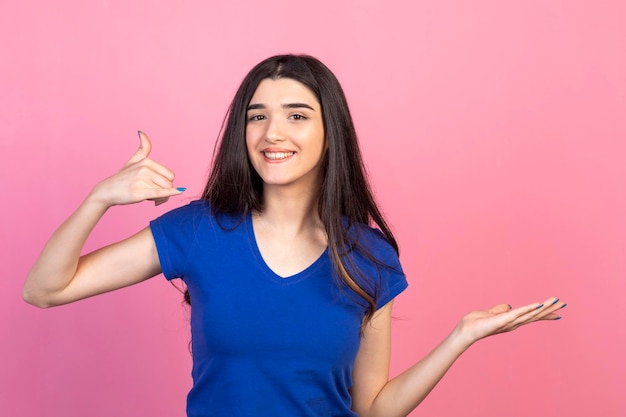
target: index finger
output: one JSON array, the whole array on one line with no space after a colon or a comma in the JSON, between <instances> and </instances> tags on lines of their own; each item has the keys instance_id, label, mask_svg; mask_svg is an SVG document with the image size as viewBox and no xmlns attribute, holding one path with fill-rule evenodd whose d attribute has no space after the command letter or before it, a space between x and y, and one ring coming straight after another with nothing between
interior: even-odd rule
<instances>
[{"instance_id":1,"label":"index finger","mask_svg":"<svg viewBox=\"0 0 626 417\"><path fill-rule=\"evenodd\" d=\"M174 172L165 166L149 158L145 160L145 165L151 169L156 173L161 176L167 179L168 181L173 182L175 176Z\"/></svg>"}]
</instances>

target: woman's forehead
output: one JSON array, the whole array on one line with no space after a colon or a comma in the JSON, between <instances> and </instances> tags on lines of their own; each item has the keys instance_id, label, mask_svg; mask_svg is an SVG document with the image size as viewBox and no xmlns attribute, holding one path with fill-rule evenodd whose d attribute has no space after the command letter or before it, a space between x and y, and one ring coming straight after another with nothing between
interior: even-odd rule
<instances>
[{"instance_id":1,"label":"woman's forehead","mask_svg":"<svg viewBox=\"0 0 626 417\"><path fill-rule=\"evenodd\" d=\"M251 99L249 104L257 104L270 103L285 104L293 102L304 102L312 105L316 104L319 108L319 102L316 96L311 89L304 84L296 80L289 78L280 78L276 79L266 78L261 81L257 87Z\"/></svg>"}]
</instances>

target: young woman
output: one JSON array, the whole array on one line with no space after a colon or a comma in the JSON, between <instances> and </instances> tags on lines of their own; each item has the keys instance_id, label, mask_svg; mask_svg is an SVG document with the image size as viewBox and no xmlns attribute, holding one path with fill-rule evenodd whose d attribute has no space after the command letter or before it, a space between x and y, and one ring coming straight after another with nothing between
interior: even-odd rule
<instances>
[{"instance_id":1,"label":"young woman","mask_svg":"<svg viewBox=\"0 0 626 417\"><path fill-rule=\"evenodd\" d=\"M81 205L52 236L30 272L24 288L24 300L40 307L60 305L137 283L163 272L167 279L182 278L187 286L186 298L191 304L191 318L194 385L188 396L188 416L404 416L417 407L460 354L479 339L540 320L560 318L554 312L565 305L555 298L513 309L507 303L466 315L440 346L403 373L389 381L391 311L393 299L407 287L398 258L397 244L373 199L365 175L350 113L342 90L334 75L320 61L308 56L274 56L260 63L247 75L231 103L216 157L202 199L167 213L133 236L83 256L79 255L92 228L111 206L153 200L157 205L185 190L174 186L174 172L150 159L151 142L140 132L140 148L119 172L97 184Z\"/></svg>"}]
</instances>

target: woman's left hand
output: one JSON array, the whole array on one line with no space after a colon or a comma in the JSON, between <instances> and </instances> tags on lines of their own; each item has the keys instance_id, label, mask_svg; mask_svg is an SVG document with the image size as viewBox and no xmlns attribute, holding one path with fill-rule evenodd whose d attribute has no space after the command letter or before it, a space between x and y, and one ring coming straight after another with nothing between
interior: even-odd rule
<instances>
[{"instance_id":1,"label":"woman's left hand","mask_svg":"<svg viewBox=\"0 0 626 417\"><path fill-rule=\"evenodd\" d=\"M513 309L509 304L499 304L488 310L480 310L471 312L462 318L455 330L458 331L468 346L481 339L489 336L514 330L521 326L531 323L543 320L557 320L561 318L555 312L563 308L566 304L553 296L542 303L534 303Z\"/></svg>"}]
</instances>

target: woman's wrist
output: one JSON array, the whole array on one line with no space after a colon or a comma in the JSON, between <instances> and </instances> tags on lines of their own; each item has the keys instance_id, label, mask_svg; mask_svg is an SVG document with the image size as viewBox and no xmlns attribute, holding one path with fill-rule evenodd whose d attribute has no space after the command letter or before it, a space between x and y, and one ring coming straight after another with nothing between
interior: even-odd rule
<instances>
[{"instance_id":1,"label":"woman's wrist","mask_svg":"<svg viewBox=\"0 0 626 417\"><path fill-rule=\"evenodd\" d=\"M83 206L89 207L101 213L102 214L108 210L108 209L114 205L106 200L103 196L101 196L99 191L99 187L100 186L96 185L87 196L83 202Z\"/></svg>"},{"instance_id":2,"label":"woman's wrist","mask_svg":"<svg viewBox=\"0 0 626 417\"><path fill-rule=\"evenodd\" d=\"M466 350L479 339L471 336L463 325L463 319L455 327L449 335L447 339L452 347L453 348L462 352Z\"/></svg>"}]
</instances>

